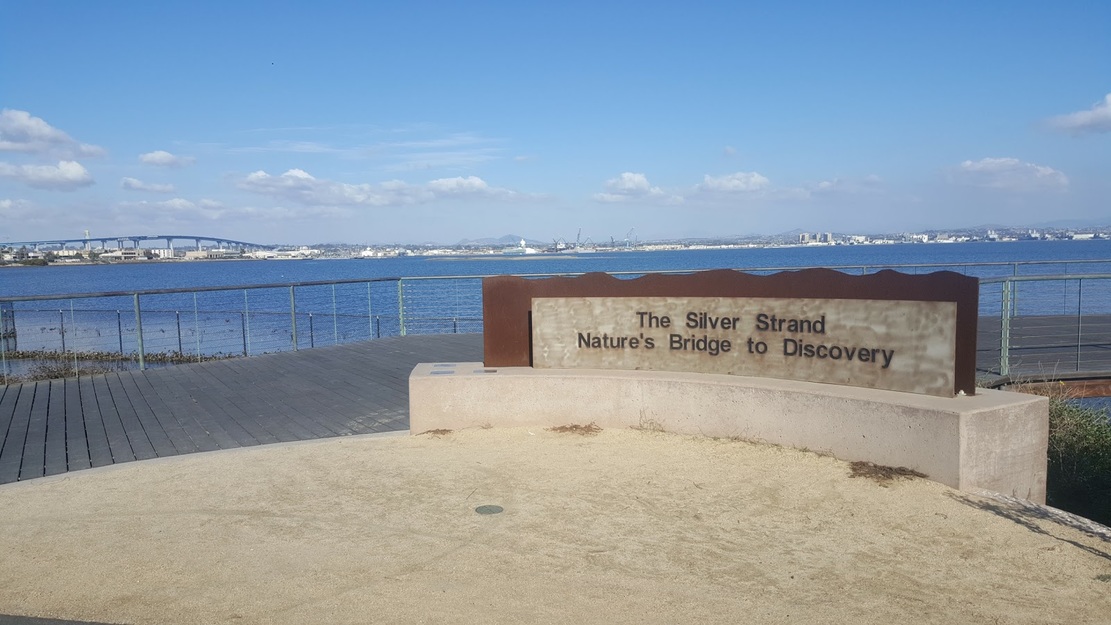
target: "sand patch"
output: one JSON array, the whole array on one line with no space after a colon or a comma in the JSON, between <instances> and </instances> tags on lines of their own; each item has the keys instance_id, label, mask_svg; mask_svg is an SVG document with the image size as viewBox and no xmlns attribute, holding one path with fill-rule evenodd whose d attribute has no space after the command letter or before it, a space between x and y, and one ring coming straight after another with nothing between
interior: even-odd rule
<instances>
[{"instance_id":1,"label":"sand patch","mask_svg":"<svg viewBox=\"0 0 1111 625\"><path fill-rule=\"evenodd\" d=\"M363 623L367 622L716 623L1105 623L1111 607L1111 540L1098 526L1079 524L1022 502L978 497L922 479L890 482L885 489L870 480L851 479L848 462L773 446L644 431L606 430L587 437L521 428L458 431L439 436L342 438L140 462L0 487L0 613L132 623ZM480 506L499 506L497 514L476 514Z\"/></svg>"}]
</instances>

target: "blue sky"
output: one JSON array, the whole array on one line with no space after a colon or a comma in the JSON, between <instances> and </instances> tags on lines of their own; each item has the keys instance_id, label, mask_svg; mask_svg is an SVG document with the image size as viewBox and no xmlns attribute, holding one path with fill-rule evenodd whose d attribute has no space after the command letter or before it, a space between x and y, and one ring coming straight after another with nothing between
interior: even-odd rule
<instances>
[{"instance_id":1,"label":"blue sky","mask_svg":"<svg viewBox=\"0 0 1111 625\"><path fill-rule=\"evenodd\" d=\"M1111 222L1111 2L754 3L522 3L188 2L67 2L0 0L0 242L42 238L173 233L210 235L267 243L454 241L513 233L545 241L557 237L623 238L634 227L639 238L735 235L803 230L868 233L1076 219Z\"/></svg>"}]
</instances>

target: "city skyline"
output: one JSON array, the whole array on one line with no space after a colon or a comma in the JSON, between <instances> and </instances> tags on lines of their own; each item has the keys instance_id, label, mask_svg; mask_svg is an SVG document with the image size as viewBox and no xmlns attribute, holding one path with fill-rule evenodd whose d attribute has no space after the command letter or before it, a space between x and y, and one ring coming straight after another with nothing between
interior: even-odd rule
<instances>
[{"instance_id":1,"label":"city skyline","mask_svg":"<svg viewBox=\"0 0 1111 625\"><path fill-rule=\"evenodd\" d=\"M742 236L803 230L874 233L969 228L984 225L1106 220L1111 180L1111 43L1104 33L1111 7L1070 2L1050 7L1032 3L969 7L799 4L572 4L541 8L495 3L462 7L425 3L385 7L327 3L306 6L29 3L9 7L0 35L0 241L79 237L86 228L95 232L220 232L226 238L254 241L448 242L517 232L538 238L572 238L579 228L597 240L621 239L633 228L641 239Z\"/></svg>"}]
</instances>

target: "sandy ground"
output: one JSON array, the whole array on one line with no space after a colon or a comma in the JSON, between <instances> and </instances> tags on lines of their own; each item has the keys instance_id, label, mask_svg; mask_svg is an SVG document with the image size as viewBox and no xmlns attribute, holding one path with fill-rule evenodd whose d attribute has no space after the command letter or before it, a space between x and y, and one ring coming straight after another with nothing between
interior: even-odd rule
<instances>
[{"instance_id":1,"label":"sandy ground","mask_svg":"<svg viewBox=\"0 0 1111 625\"><path fill-rule=\"evenodd\" d=\"M0 614L131 623L878 623L1111 623L1111 535L1030 506L962 493L924 479L884 485L850 476L848 464L826 457L770 446L639 431L606 431L592 437L519 428L433 435L334 439L140 462L0 487ZM479 515L481 505L502 506L501 514Z\"/></svg>"}]
</instances>

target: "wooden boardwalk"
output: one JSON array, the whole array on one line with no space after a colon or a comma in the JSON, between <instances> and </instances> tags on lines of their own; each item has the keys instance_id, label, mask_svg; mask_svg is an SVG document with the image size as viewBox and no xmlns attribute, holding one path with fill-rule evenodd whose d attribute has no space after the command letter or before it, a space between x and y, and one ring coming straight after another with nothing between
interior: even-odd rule
<instances>
[{"instance_id":1,"label":"wooden boardwalk","mask_svg":"<svg viewBox=\"0 0 1111 625\"><path fill-rule=\"evenodd\" d=\"M282 442L408 429L408 374L418 362L482 361L482 336L478 334L394 337L353 344L140 371L128 371L87 377L0 386L0 484L123 462L196 452Z\"/></svg>"}]
</instances>

